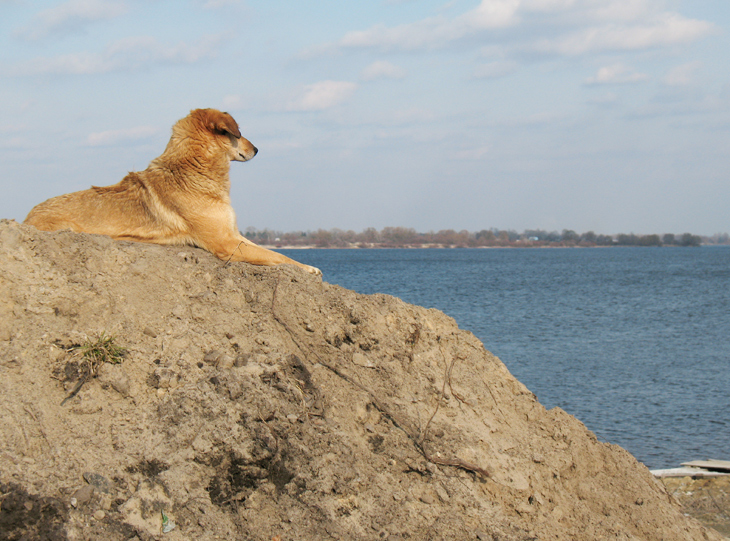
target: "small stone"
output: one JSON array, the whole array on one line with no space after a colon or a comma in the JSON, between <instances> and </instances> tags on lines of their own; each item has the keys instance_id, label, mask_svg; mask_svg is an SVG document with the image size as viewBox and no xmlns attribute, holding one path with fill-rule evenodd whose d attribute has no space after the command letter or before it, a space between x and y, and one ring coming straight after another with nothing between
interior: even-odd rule
<instances>
[{"instance_id":1,"label":"small stone","mask_svg":"<svg viewBox=\"0 0 730 541\"><path fill-rule=\"evenodd\" d=\"M103 510L97 510L94 514L94 518L97 520L102 520L105 518L106 514Z\"/></svg>"},{"instance_id":2,"label":"small stone","mask_svg":"<svg viewBox=\"0 0 730 541\"><path fill-rule=\"evenodd\" d=\"M221 354L216 350L214 350L209 352L205 355L203 359L205 363L213 364L217 363L217 362L221 356Z\"/></svg>"},{"instance_id":3,"label":"small stone","mask_svg":"<svg viewBox=\"0 0 730 541\"><path fill-rule=\"evenodd\" d=\"M85 485L74 492L72 499L72 505L75 507L84 505L89 501L93 495L94 491L94 487L90 485ZM77 502L74 504L73 502Z\"/></svg>"},{"instance_id":4,"label":"small stone","mask_svg":"<svg viewBox=\"0 0 730 541\"><path fill-rule=\"evenodd\" d=\"M252 355L245 353L242 354L238 354L235 359L234 364L237 367L241 367L247 365L250 357Z\"/></svg>"},{"instance_id":5,"label":"small stone","mask_svg":"<svg viewBox=\"0 0 730 541\"><path fill-rule=\"evenodd\" d=\"M151 386L158 389L169 389L176 385L179 380L179 375L172 369L165 367L159 367L154 370L150 376L148 381Z\"/></svg>"},{"instance_id":6,"label":"small stone","mask_svg":"<svg viewBox=\"0 0 730 541\"><path fill-rule=\"evenodd\" d=\"M362 367L369 368L376 368L376 366L368 357L361 353L357 352L352 355L352 362L357 365Z\"/></svg>"},{"instance_id":7,"label":"small stone","mask_svg":"<svg viewBox=\"0 0 730 541\"><path fill-rule=\"evenodd\" d=\"M443 502L447 502L450 498L450 497L448 493L443 487L439 486L436 488L436 492L439 497Z\"/></svg>"},{"instance_id":8,"label":"small stone","mask_svg":"<svg viewBox=\"0 0 730 541\"><path fill-rule=\"evenodd\" d=\"M153 329L149 327L145 327L143 331L143 334L154 338L157 337L157 334Z\"/></svg>"},{"instance_id":9,"label":"small stone","mask_svg":"<svg viewBox=\"0 0 730 541\"><path fill-rule=\"evenodd\" d=\"M234 358L228 355L224 354L218 359L217 364L217 368L222 369L229 369L233 367L235 362Z\"/></svg>"},{"instance_id":10,"label":"small stone","mask_svg":"<svg viewBox=\"0 0 730 541\"><path fill-rule=\"evenodd\" d=\"M24 506L27 511L31 511L33 508L33 503L30 501L26 501L24 504Z\"/></svg>"},{"instance_id":11,"label":"small stone","mask_svg":"<svg viewBox=\"0 0 730 541\"><path fill-rule=\"evenodd\" d=\"M431 505L435 503L436 503L436 498L432 492L433 491L427 490L419 497L420 501L426 504Z\"/></svg>"},{"instance_id":12,"label":"small stone","mask_svg":"<svg viewBox=\"0 0 730 541\"><path fill-rule=\"evenodd\" d=\"M225 335L229 340L234 338L235 335L229 332L228 332L226 333L225 334Z\"/></svg>"},{"instance_id":13,"label":"small stone","mask_svg":"<svg viewBox=\"0 0 730 541\"><path fill-rule=\"evenodd\" d=\"M193 449L199 453L205 454L209 452L212 448L212 444L205 438L200 435L193 440L192 445Z\"/></svg>"},{"instance_id":14,"label":"small stone","mask_svg":"<svg viewBox=\"0 0 730 541\"><path fill-rule=\"evenodd\" d=\"M84 472L83 477L89 484L100 492L107 494L113 494L113 486L111 482L105 477L99 474L91 472Z\"/></svg>"}]
</instances>

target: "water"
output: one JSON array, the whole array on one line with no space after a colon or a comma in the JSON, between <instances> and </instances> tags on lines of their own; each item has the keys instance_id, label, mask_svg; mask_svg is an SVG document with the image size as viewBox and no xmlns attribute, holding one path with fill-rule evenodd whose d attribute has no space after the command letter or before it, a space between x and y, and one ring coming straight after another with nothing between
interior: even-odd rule
<instances>
[{"instance_id":1,"label":"water","mask_svg":"<svg viewBox=\"0 0 730 541\"><path fill-rule=\"evenodd\" d=\"M600 439L623 446L650 468L674 467L687 460L713 458L730 460L730 247L702 248L667 248L428 250L330 250L284 251L293 258L323 269L325 280L362 293L386 293L421 306L438 308L454 318L461 328L472 331L547 408L559 406L585 423Z\"/></svg>"}]
</instances>

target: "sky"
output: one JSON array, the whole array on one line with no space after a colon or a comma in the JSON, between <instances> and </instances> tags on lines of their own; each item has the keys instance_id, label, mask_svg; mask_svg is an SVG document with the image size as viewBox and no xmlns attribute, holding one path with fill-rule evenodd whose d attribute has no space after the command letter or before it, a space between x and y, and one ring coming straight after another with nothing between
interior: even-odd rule
<instances>
[{"instance_id":1,"label":"sky","mask_svg":"<svg viewBox=\"0 0 730 541\"><path fill-rule=\"evenodd\" d=\"M730 3L726 0L316 0L284 2L277 0L70 0L65 2L0 0L0 207L0 217L22 221L35 204L58 194L117 183L129 171L142 170L165 149L172 124L193 109L211 107L230 112L259 151L254 161L231 164L232 201L240 227L282 231L408 227L418 231L504 229L650 234L683 233L706 235L730 231Z\"/></svg>"}]
</instances>

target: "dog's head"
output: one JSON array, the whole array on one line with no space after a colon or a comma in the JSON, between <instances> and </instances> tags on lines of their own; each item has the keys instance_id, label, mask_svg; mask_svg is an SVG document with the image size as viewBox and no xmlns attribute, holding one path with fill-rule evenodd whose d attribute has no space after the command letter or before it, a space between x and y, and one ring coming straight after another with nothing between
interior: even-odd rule
<instances>
[{"instance_id":1,"label":"dog's head","mask_svg":"<svg viewBox=\"0 0 730 541\"><path fill-rule=\"evenodd\" d=\"M199 125L203 129L217 136L223 143L226 147L227 153L231 161L247 161L253 158L257 154L258 150L253 144L241 135L238 125L230 114L213 109L199 109L191 111L190 115Z\"/></svg>"}]
</instances>

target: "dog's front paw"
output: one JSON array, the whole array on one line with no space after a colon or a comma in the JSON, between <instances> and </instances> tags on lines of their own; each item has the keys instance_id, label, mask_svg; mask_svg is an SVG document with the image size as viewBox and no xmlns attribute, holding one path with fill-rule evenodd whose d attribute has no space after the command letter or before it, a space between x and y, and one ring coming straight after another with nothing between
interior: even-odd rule
<instances>
[{"instance_id":1,"label":"dog's front paw","mask_svg":"<svg viewBox=\"0 0 730 541\"><path fill-rule=\"evenodd\" d=\"M317 276L322 276L322 274L321 270L315 267L311 266L306 266L306 269L308 272Z\"/></svg>"}]
</instances>

